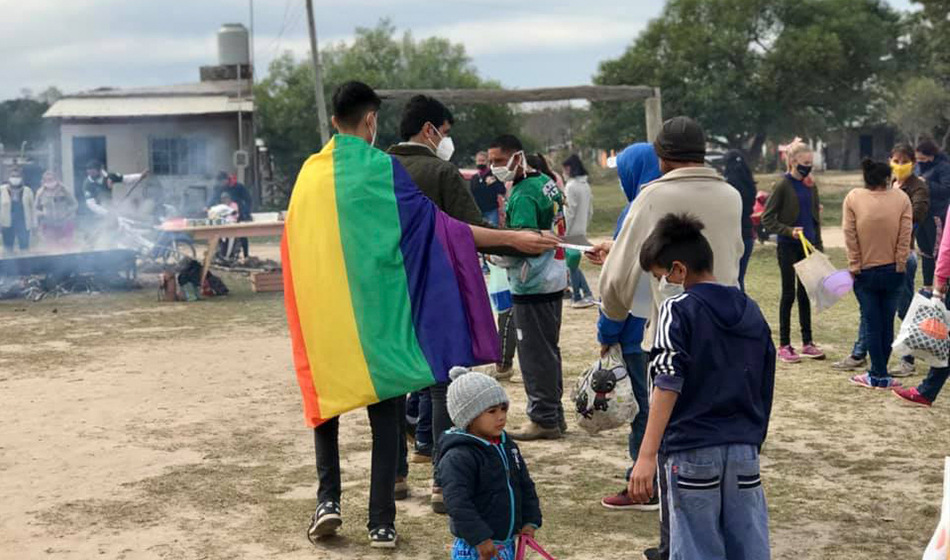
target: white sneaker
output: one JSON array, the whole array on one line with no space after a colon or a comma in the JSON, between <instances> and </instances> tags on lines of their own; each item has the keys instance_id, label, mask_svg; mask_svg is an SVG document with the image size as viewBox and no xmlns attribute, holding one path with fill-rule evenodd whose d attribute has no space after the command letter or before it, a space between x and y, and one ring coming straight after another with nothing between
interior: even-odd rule
<instances>
[{"instance_id":1,"label":"white sneaker","mask_svg":"<svg viewBox=\"0 0 950 560\"><path fill-rule=\"evenodd\" d=\"M572 308L577 309L587 308L592 307L595 305L594 299L589 296L577 301L572 302Z\"/></svg>"}]
</instances>

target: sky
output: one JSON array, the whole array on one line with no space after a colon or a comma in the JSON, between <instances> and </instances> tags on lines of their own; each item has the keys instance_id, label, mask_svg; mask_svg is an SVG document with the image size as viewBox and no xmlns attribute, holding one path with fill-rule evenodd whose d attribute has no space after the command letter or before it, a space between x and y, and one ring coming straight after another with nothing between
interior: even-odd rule
<instances>
[{"instance_id":1,"label":"sky","mask_svg":"<svg viewBox=\"0 0 950 560\"><path fill-rule=\"evenodd\" d=\"M199 66L217 64L216 32L222 23L250 23L249 0L0 0L0 17L4 31L0 36L0 58L3 62L0 99L18 97L25 88L37 93L53 85L68 93L100 87L138 87L196 82ZM665 0L440 0L315 0L317 30L321 45L350 39L356 27L373 27L382 18L390 18L400 32L411 28L415 37L441 36L463 44L482 77L499 80L504 86L521 88L589 84L600 60L619 57L651 18L660 14ZM309 51L304 0L254 0L254 56L258 77L263 75L269 62L280 53L288 50L303 58ZM889 0L898 9L909 9L911 0Z\"/></svg>"}]
</instances>

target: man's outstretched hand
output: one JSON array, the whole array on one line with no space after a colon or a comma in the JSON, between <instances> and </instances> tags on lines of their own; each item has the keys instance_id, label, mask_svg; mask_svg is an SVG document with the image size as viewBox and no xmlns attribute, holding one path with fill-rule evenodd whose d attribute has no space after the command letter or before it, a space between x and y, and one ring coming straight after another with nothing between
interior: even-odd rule
<instances>
[{"instance_id":1,"label":"man's outstretched hand","mask_svg":"<svg viewBox=\"0 0 950 560\"><path fill-rule=\"evenodd\" d=\"M539 255L547 251L555 249L561 241L559 237L547 231L538 232L534 231L510 231L511 239L509 245L515 249L523 253L533 255Z\"/></svg>"},{"instance_id":2,"label":"man's outstretched hand","mask_svg":"<svg viewBox=\"0 0 950 560\"><path fill-rule=\"evenodd\" d=\"M596 245L590 250L584 253L588 260L594 264L603 265L614 243L612 240L602 242Z\"/></svg>"}]
</instances>

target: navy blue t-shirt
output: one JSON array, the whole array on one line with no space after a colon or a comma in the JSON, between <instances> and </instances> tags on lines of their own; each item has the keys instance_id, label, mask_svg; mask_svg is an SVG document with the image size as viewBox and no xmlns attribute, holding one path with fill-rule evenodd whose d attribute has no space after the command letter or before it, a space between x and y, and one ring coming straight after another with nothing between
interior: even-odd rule
<instances>
[{"instance_id":1,"label":"navy blue t-shirt","mask_svg":"<svg viewBox=\"0 0 950 560\"><path fill-rule=\"evenodd\" d=\"M792 184L796 193L799 203L799 211L798 218L792 226L803 228L803 232L807 240L814 244L817 243L817 239L815 223L815 219L812 212L813 204L812 198L814 190L795 178L790 174L786 174L785 178ZM780 235L778 241L781 243L799 243L799 241L790 237Z\"/></svg>"}]
</instances>

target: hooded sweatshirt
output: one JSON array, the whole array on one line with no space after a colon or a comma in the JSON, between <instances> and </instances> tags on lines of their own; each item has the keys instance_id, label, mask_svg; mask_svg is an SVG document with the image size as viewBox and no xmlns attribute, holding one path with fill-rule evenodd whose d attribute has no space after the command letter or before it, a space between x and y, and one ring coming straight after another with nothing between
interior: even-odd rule
<instances>
[{"instance_id":1,"label":"hooded sweatshirt","mask_svg":"<svg viewBox=\"0 0 950 560\"><path fill-rule=\"evenodd\" d=\"M565 186L566 198L565 214L566 224L566 233L567 237L581 236L586 237L589 224L593 214L592 193L587 176L570 177Z\"/></svg>"},{"instance_id":2,"label":"hooded sweatshirt","mask_svg":"<svg viewBox=\"0 0 950 560\"><path fill-rule=\"evenodd\" d=\"M628 204L620 214L613 236L616 239L632 202L644 185L661 177L658 159L651 143L636 143L623 150L617 158L617 170L623 192L628 200ZM635 354L643 352L641 348L646 320L629 314L624 321L613 321L600 312L598 322L598 341L602 344L621 344L623 354Z\"/></svg>"},{"instance_id":3,"label":"hooded sweatshirt","mask_svg":"<svg viewBox=\"0 0 950 560\"><path fill-rule=\"evenodd\" d=\"M918 162L915 169L915 175L921 176L926 182L929 189L930 199L930 208L931 216L944 219L950 204L950 160L946 154L938 153L932 162Z\"/></svg>"},{"instance_id":4,"label":"hooded sweatshirt","mask_svg":"<svg viewBox=\"0 0 950 560\"><path fill-rule=\"evenodd\" d=\"M756 303L738 289L713 283L702 283L691 287L684 293L666 300L660 311L650 363L650 374L656 388L680 393L661 443L661 451L665 454L728 444L748 444L760 446L766 437L773 399L776 355L770 329Z\"/></svg>"},{"instance_id":5,"label":"hooded sweatshirt","mask_svg":"<svg viewBox=\"0 0 950 560\"><path fill-rule=\"evenodd\" d=\"M437 463L438 477L442 484L443 498L450 520L450 532L473 547L489 539L501 542L510 540L526 523L541 527L542 518L536 490L518 446L503 433L499 442L490 442L461 430L454 429L442 435L440 457Z\"/></svg>"}]
</instances>

